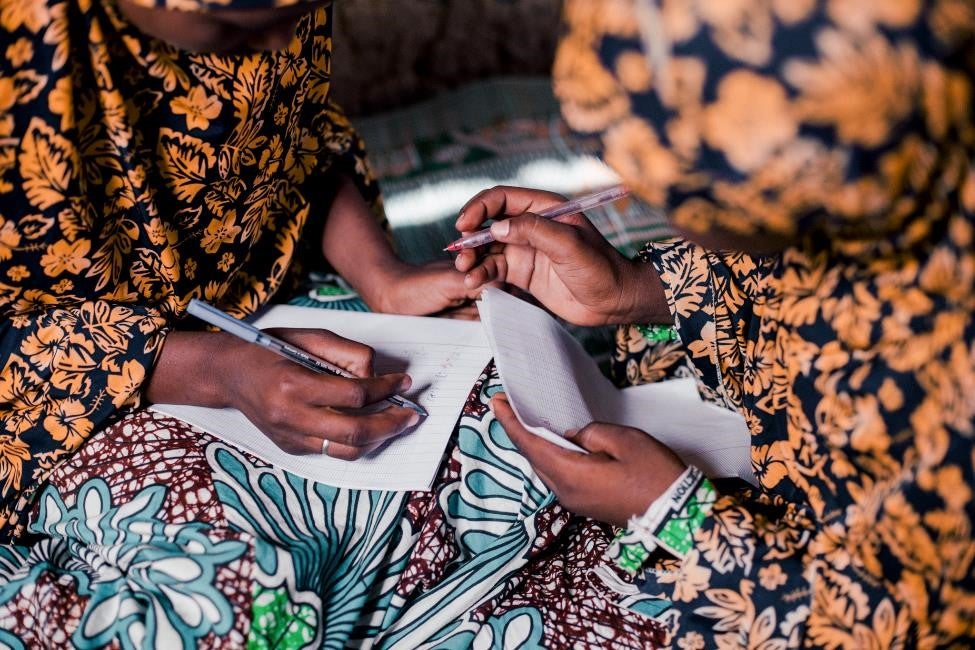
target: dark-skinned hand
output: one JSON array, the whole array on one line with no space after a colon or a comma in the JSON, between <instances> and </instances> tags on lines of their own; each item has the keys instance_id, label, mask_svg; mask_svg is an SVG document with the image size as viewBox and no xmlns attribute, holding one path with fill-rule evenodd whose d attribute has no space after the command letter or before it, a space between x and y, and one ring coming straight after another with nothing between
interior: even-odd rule
<instances>
[{"instance_id":1,"label":"dark-skinned hand","mask_svg":"<svg viewBox=\"0 0 975 650\"><path fill-rule=\"evenodd\" d=\"M503 392L492 397L491 408L512 441L529 461L542 480L556 495L563 506L571 512L623 527L632 516L643 515L654 500L666 491L687 467L669 448L639 429L611 424L594 422L576 432L568 432L567 438L590 453L585 454L558 446L526 430L518 420Z\"/></svg>"},{"instance_id":2,"label":"dark-skinned hand","mask_svg":"<svg viewBox=\"0 0 975 650\"><path fill-rule=\"evenodd\" d=\"M237 408L284 451L298 454L321 453L324 440L329 440L327 455L348 460L360 458L416 424L419 417L410 409L391 406L376 412L360 412L356 410L410 389L411 379L403 372L375 376L373 368L374 351L369 346L346 339L326 330L306 329L277 329L270 332L304 350L351 372L356 378L347 378L313 372L270 351L225 333L193 332L174 332L168 336L148 386L147 397L150 401Z\"/></svg>"},{"instance_id":3,"label":"dark-skinned hand","mask_svg":"<svg viewBox=\"0 0 975 650\"><path fill-rule=\"evenodd\" d=\"M480 229L487 220L496 219L490 230L497 241L490 245L460 252L455 261L456 268L466 274L465 281L469 289L505 282L529 293L550 311L570 322L581 325L598 325L669 320L662 285L650 265L627 259L608 243L583 214L573 214L552 221L532 214L565 200L561 195L537 190L499 186L479 193L466 204L455 225L464 235Z\"/></svg>"}]
</instances>

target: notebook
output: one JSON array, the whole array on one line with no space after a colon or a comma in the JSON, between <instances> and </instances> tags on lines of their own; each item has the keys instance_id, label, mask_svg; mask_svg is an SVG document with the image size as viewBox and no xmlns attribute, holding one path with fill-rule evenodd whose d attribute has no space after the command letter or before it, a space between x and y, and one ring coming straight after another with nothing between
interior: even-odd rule
<instances>
[{"instance_id":1,"label":"notebook","mask_svg":"<svg viewBox=\"0 0 975 650\"><path fill-rule=\"evenodd\" d=\"M545 311L498 289L489 288L484 291L478 305L483 326L492 349L502 385L518 418L530 431L560 446L581 451L579 447L562 437L561 432L581 428L593 421L604 421L636 427L658 439L676 452L686 463L695 465L711 478L738 477L755 484L750 457L750 435L743 419L739 414L703 401L699 395L693 379L677 379L622 389L616 388L601 372L576 339Z\"/></svg>"},{"instance_id":2,"label":"notebook","mask_svg":"<svg viewBox=\"0 0 975 650\"><path fill-rule=\"evenodd\" d=\"M158 404L151 407L158 412L178 418L291 473L336 487L398 491L429 489L435 477L447 444L473 384L490 360L492 353L480 324L474 322L277 305L253 323L259 328L286 327L327 329L345 337L366 343L376 350L376 372L406 371L412 376L413 386L404 396L422 404L429 414L414 430L393 439L369 456L351 462L317 454L293 455L283 451L236 409L215 409L183 405Z\"/></svg>"}]
</instances>

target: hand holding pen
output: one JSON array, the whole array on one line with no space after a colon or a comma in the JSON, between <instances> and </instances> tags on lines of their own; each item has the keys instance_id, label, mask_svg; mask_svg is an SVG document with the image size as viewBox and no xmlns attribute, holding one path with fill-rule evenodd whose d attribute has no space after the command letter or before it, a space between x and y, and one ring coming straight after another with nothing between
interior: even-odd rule
<instances>
[{"instance_id":1,"label":"hand holding pen","mask_svg":"<svg viewBox=\"0 0 975 650\"><path fill-rule=\"evenodd\" d=\"M583 212L607 204L625 197L630 193L624 186L618 185L612 187L551 205L536 211L530 210L539 217L547 219L556 219L564 216ZM486 228L462 237L448 244L444 251L456 252L485 245L495 241L490 228Z\"/></svg>"},{"instance_id":2,"label":"hand holding pen","mask_svg":"<svg viewBox=\"0 0 975 650\"><path fill-rule=\"evenodd\" d=\"M456 268L465 274L465 284L472 289L491 284L506 284L528 292L552 312L570 322L582 325L602 325L632 322L650 322L642 318L646 309L656 316L660 306L667 314L661 286L650 265L628 259L613 248L583 214L576 212L565 214L563 210L576 210L579 204L566 202L560 195L533 189L512 187L495 187L476 196L464 206L456 223L458 231L471 233L491 219L490 234L495 241L487 246L461 250L455 261ZM613 192L602 194L605 200L614 195L620 196L624 190L615 187ZM557 219L541 217L540 213L564 215Z\"/></svg>"},{"instance_id":3,"label":"hand holding pen","mask_svg":"<svg viewBox=\"0 0 975 650\"><path fill-rule=\"evenodd\" d=\"M401 373L372 376L372 348L324 330L302 329L283 329L265 332L195 299L188 308L188 312L221 329L234 338L225 337L213 357L220 368L201 367L200 372L219 377L218 381L231 387L231 396L225 405L237 408L284 451L297 454L319 453L350 460L368 454L388 439L417 424L425 413L422 408L397 394L410 388L410 377ZM377 412L356 412L358 408L380 402L389 403L389 407ZM327 356L342 367L325 360L321 356ZM224 360L235 362L229 369ZM218 335L201 333L206 338Z\"/></svg>"}]
</instances>

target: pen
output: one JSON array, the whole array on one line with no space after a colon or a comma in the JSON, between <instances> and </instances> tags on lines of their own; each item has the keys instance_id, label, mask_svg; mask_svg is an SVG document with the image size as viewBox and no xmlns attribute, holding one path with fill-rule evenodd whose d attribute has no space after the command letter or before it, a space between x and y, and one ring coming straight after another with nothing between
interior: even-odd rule
<instances>
[{"instance_id":1,"label":"pen","mask_svg":"<svg viewBox=\"0 0 975 650\"><path fill-rule=\"evenodd\" d=\"M192 298L187 308L188 313L228 333L272 351L314 372L334 375L347 378L357 378L353 374L318 357L308 353L282 340L265 333L259 329L224 312L203 301ZM397 394L382 400L400 407L410 408L423 417L428 415L427 411L421 406Z\"/></svg>"},{"instance_id":2,"label":"pen","mask_svg":"<svg viewBox=\"0 0 975 650\"><path fill-rule=\"evenodd\" d=\"M613 187L582 196L547 208L536 213L540 217L551 219L588 210L622 198L629 194L629 190L620 184ZM454 252L484 245L495 241L490 231L490 227L457 239L442 250Z\"/></svg>"}]
</instances>

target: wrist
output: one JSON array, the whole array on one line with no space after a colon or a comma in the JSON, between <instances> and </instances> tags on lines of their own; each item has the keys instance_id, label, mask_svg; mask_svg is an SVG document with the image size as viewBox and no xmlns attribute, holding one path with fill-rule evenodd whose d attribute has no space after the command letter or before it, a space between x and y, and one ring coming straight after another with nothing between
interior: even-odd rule
<instances>
[{"instance_id":1,"label":"wrist","mask_svg":"<svg viewBox=\"0 0 975 650\"><path fill-rule=\"evenodd\" d=\"M632 517L607 550L608 557L623 570L635 576L655 549L662 549L674 557L683 558L693 547L693 537L713 508L717 495L714 486L697 467L688 466L673 482L668 489L653 502L644 514Z\"/></svg>"},{"instance_id":2,"label":"wrist","mask_svg":"<svg viewBox=\"0 0 975 650\"><path fill-rule=\"evenodd\" d=\"M197 332L183 332L175 331L167 336L146 387L145 397L149 402L182 404L220 408L233 406L229 397L233 393L226 384L228 379L239 375L240 369L231 366L229 362L236 356L233 352L240 341L223 333Z\"/></svg>"},{"instance_id":3,"label":"wrist","mask_svg":"<svg viewBox=\"0 0 975 650\"><path fill-rule=\"evenodd\" d=\"M652 323L673 323L662 282L651 264L638 260L626 260L620 274L620 299L616 311L612 316L609 324Z\"/></svg>"},{"instance_id":4,"label":"wrist","mask_svg":"<svg viewBox=\"0 0 975 650\"><path fill-rule=\"evenodd\" d=\"M357 288L361 297L373 311L384 313L402 313L404 298L407 294L405 290L414 274L415 268L396 259L378 264L374 272L369 274L369 278L362 288Z\"/></svg>"}]
</instances>

